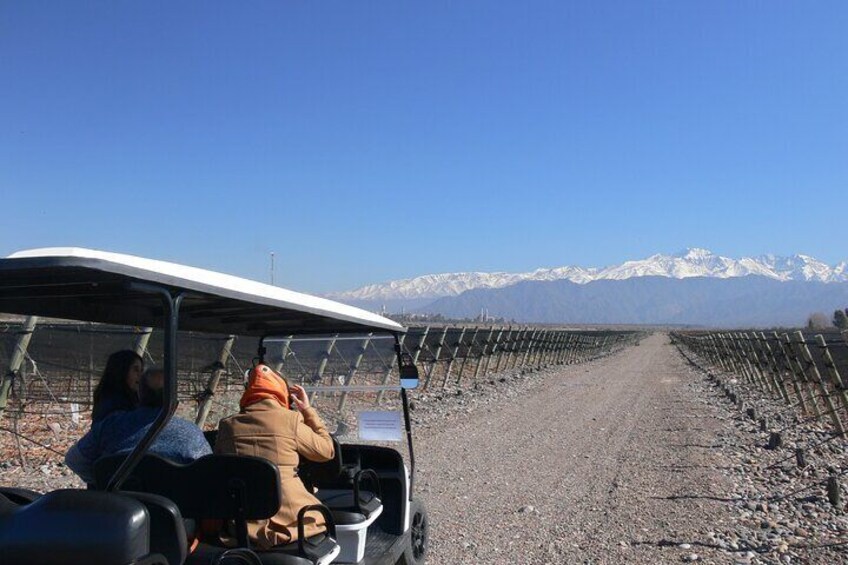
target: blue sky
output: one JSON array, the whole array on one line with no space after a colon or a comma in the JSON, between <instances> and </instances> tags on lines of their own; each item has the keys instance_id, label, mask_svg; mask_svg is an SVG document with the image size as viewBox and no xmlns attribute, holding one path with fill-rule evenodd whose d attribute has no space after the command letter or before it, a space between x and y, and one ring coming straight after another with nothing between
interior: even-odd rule
<instances>
[{"instance_id":1,"label":"blue sky","mask_svg":"<svg viewBox=\"0 0 848 565\"><path fill-rule=\"evenodd\" d=\"M848 14L845 2L504 2L490 0L455 2L0 2L0 255L36 246L77 245L167 259L267 281L269 251L277 253L277 284L318 293L425 273L476 270L520 271L571 264L595 267L697 245L731 256L803 252L832 263L848 258Z\"/></svg>"}]
</instances>

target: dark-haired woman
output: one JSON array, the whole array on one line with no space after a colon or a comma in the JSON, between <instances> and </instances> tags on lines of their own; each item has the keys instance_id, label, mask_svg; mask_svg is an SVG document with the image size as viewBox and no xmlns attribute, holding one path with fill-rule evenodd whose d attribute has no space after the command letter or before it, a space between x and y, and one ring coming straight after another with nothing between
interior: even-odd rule
<instances>
[{"instance_id":1,"label":"dark-haired woman","mask_svg":"<svg viewBox=\"0 0 848 565\"><path fill-rule=\"evenodd\" d=\"M143 359L132 350L121 350L110 355L102 376L93 394L93 400L92 423L98 422L113 412L120 410L131 410L137 407L139 403L138 396L139 381L143 372Z\"/></svg>"}]
</instances>

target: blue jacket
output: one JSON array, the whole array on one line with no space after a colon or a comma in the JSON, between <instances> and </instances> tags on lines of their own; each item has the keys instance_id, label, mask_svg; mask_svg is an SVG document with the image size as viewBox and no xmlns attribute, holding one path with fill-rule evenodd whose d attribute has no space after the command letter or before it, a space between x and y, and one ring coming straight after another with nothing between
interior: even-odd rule
<instances>
[{"instance_id":1,"label":"blue jacket","mask_svg":"<svg viewBox=\"0 0 848 565\"><path fill-rule=\"evenodd\" d=\"M128 411L118 411L93 424L91 429L66 453L65 464L88 483L94 483L94 465L97 459L109 455L131 451L140 441L146 433L161 409L150 407L141 407ZM148 450L178 463L187 463L211 453L211 449L202 432L195 424L181 418L173 417Z\"/></svg>"}]
</instances>

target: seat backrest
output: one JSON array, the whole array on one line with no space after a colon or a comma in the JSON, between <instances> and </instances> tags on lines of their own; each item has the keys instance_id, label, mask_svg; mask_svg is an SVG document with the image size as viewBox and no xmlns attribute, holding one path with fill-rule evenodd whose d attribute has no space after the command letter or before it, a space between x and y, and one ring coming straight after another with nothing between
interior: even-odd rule
<instances>
[{"instance_id":1,"label":"seat backrest","mask_svg":"<svg viewBox=\"0 0 848 565\"><path fill-rule=\"evenodd\" d=\"M16 487L0 487L0 494L12 502L20 505L27 504L35 500L41 496L41 493L28 489Z\"/></svg>"},{"instance_id":2,"label":"seat backrest","mask_svg":"<svg viewBox=\"0 0 848 565\"><path fill-rule=\"evenodd\" d=\"M121 563L132 563L149 556L149 513L142 503L124 495L82 490L59 490L47 493L32 502L0 515L0 555L4 564L56 565L67 563L84 563L88 565L103 565Z\"/></svg>"},{"instance_id":3,"label":"seat backrest","mask_svg":"<svg viewBox=\"0 0 848 565\"><path fill-rule=\"evenodd\" d=\"M121 494L139 501L145 506L150 516L150 552L164 556L171 565L182 565L187 555L188 545L184 520L179 510L174 502L156 494L124 491Z\"/></svg>"},{"instance_id":4,"label":"seat backrest","mask_svg":"<svg viewBox=\"0 0 848 565\"><path fill-rule=\"evenodd\" d=\"M176 503L184 517L199 519L203 518L224 519L263 519L271 517L280 509L281 491L278 468L267 460L257 457L229 455L208 455L188 464L179 464L154 454L146 454L120 488L129 491L147 492L166 497ZM96 487L103 489L126 456L119 454L100 459L95 464Z\"/></svg>"}]
</instances>

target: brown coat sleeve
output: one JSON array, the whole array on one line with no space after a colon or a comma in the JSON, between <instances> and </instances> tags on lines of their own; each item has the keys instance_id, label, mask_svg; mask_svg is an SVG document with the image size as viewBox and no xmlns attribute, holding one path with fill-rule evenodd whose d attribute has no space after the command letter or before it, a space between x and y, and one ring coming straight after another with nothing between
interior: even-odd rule
<instances>
[{"instance_id":1,"label":"brown coat sleeve","mask_svg":"<svg viewBox=\"0 0 848 565\"><path fill-rule=\"evenodd\" d=\"M315 410L311 407L302 411L299 415L296 426L297 452L308 460L319 462L328 461L334 457L334 444L322 421Z\"/></svg>"}]
</instances>

